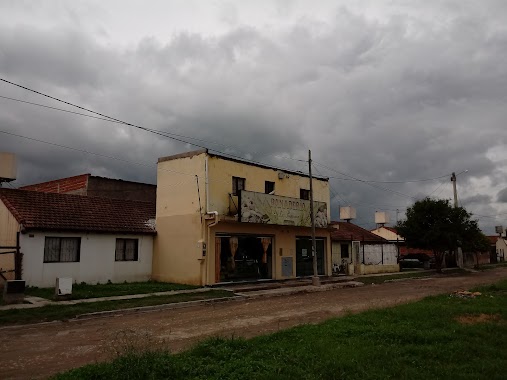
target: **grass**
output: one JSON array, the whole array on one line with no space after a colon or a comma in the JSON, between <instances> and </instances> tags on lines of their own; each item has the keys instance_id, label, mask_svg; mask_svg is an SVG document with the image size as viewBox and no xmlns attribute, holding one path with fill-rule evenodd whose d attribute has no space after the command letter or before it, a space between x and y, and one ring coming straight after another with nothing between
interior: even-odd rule
<instances>
[{"instance_id":1,"label":"grass","mask_svg":"<svg viewBox=\"0 0 507 380\"><path fill-rule=\"evenodd\" d=\"M158 296L150 296L142 298L122 300L93 302L70 305L49 305L41 307L25 309L13 309L0 311L0 325L7 325L33 323L39 322L70 319L82 314L94 312L105 311L173 303L233 296L232 292L221 290L212 290L205 292Z\"/></svg>"},{"instance_id":2,"label":"grass","mask_svg":"<svg viewBox=\"0 0 507 380\"><path fill-rule=\"evenodd\" d=\"M445 296L430 297L420 302L333 319L319 325L306 325L249 340L215 338L206 340L190 350L183 353L172 355L166 352L130 352L110 362L89 365L58 375L55 379L224 379L448 379L504 379L507 364L507 280L495 285L481 288L483 295L473 299L464 299ZM455 319L460 316L474 316L481 314L492 315L501 320L472 324L461 324Z\"/></svg>"},{"instance_id":3,"label":"grass","mask_svg":"<svg viewBox=\"0 0 507 380\"><path fill-rule=\"evenodd\" d=\"M481 270L489 270L494 269L500 267L505 267L507 266L507 262L499 262L501 263L486 264L482 264L476 269Z\"/></svg>"},{"instance_id":4,"label":"grass","mask_svg":"<svg viewBox=\"0 0 507 380\"><path fill-rule=\"evenodd\" d=\"M434 276L438 273L433 270L425 270L425 271L405 273L399 274L389 274L377 276L364 276L358 277L354 280L361 282L365 284L378 284L394 280L398 280L414 278L418 278ZM465 270L456 268L456 269L445 270L442 275L451 275L458 274L465 275L470 273Z\"/></svg>"},{"instance_id":5,"label":"grass","mask_svg":"<svg viewBox=\"0 0 507 380\"><path fill-rule=\"evenodd\" d=\"M95 298L126 295L143 294L176 290L196 289L196 286L169 283L149 281L148 282L114 283L98 284L94 285L83 283L73 285L71 299L82 299ZM30 296L35 296L50 299L54 299L55 288L49 288L27 287L25 291L25 295Z\"/></svg>"}]
</instances>

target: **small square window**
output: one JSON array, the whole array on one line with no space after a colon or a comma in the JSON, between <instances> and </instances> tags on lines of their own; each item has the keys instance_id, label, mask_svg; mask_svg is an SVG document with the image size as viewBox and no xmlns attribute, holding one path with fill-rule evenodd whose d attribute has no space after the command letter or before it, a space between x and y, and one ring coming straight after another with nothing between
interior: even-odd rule
<instances>
[{"instance_id":1,"label":"small square window","mask_svg":"<svg viewBox=\"0 0 507 380\"><path fill-rule=\"evenodd\" d=\"M245 190L245 178L237 177L232 177L232 195L234 195L235 196L239 194L239 191L244 190Z\"/></svg>"},{"instance_id":2,"label":"small square window","mask_svg":"<svg viewBox=\"0 0 507 380\"><path fill-rule=\"evenodd\" d=\"M265 181L265 193L268 194L273 193L275 189L275 183L270 181Z\"/></svg>"},{"instance_id":3,"label":"small square window","mask_svg":"<svg viewBox=\"0 0 507 380\"><path fill-rule=\"evenodd\" d=\"M115 261L138 261L138 239L133 239L117 238L116 240Z\"/></svg>"},{"instance_id":4,"label":"small square window","mask_svg":"<svg viewBox=\"0 0 507 380\"><path fill-rule=\"evenodd\" d=\"M300 199L306 200L310 200L310 191L306 189L300 189Z\"/></svg>"}]
</instances>

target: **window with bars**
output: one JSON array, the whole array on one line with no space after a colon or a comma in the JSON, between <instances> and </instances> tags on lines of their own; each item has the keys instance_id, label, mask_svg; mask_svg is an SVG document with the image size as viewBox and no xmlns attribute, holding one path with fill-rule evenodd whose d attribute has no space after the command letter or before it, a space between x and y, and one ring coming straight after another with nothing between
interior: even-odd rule
<instances>
[{"instance_id":1,"label":"window with bars","mask_svg":"<svg viewBox=\"0 0 507 380\"><path fill-rule=\"evenodd\" d=\"M44 263L71 262L80 262L80 249L81 237L45 237L44 258Z\"/></svg>"},{"instance_id":2,"label":"window with bars","mask_svg":"<svg viewBox=\"0 0 507 380\"><path fill-rule=\"evenodd\" d=\"M244 190L245 188L245 178L237 177L232 177L232 195L236 196L240 190Z\"/></svg>"},{"instance_id":3,"label":"window with bars","mask_svg":"<svg viewBox=\"0 0 507 380\"><path fill-rule=\"evenodd\" d=\"M138 239L117 238L116 240L115 261L138 261Z\"/></svg>"}]
</instances>

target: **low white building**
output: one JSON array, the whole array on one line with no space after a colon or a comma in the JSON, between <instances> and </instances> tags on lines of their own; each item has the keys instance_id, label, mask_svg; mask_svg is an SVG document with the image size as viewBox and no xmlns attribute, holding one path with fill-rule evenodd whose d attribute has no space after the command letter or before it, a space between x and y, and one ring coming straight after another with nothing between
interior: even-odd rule
<instances>
[{"instance_id":1,"label":"low white building","mask_svg":"<svg viewBox=\"0 0 507 380\"><path fill-rule=\"evenodd\" d=\"M19 231L19 244L22 255L21 276L28 286L48 287L54 286L57 277L71 277L75 283L92 283L145 281L151 279L152 265L153 241L155 234L155 204L151 202L124 200L8 189L0 189L0 246L12 246L16 244L16 236ZM4 271L14 267L14 258L9 255L2 255L1 265Z\"/></svg>"},{"instance_id":2,"label":"low white building","mask_svg":"<svg viewBox=\"0 0 507 380\"><path fill-rule=\"evenodd\" d=\"M396 244L390 242L384 238L376 235L369 231L349 222L331 222L330 224L334 229L331 234L332 244L332 249L333 271L344 273L351 275L357 275L383 273L399 272L400 268L398 261L398 250Z\"/></svg>"}]
</instances>

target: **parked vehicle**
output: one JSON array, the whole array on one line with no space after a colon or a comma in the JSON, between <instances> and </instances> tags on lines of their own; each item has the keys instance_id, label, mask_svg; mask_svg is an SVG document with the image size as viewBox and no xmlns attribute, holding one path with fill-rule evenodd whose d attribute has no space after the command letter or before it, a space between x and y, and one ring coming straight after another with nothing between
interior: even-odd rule
<instances>
[{"instance_id":1,"label":"parked vehicle","mask_svg":"<svg viewBox=\"0 0 507 380\"><path fill-rule=\"evenodd\" d=\"M417 268L423 268L424 266L424 262L418 259L406 258L403 257L399 259L400 269Z\"/></svg>"}]
</instances>

